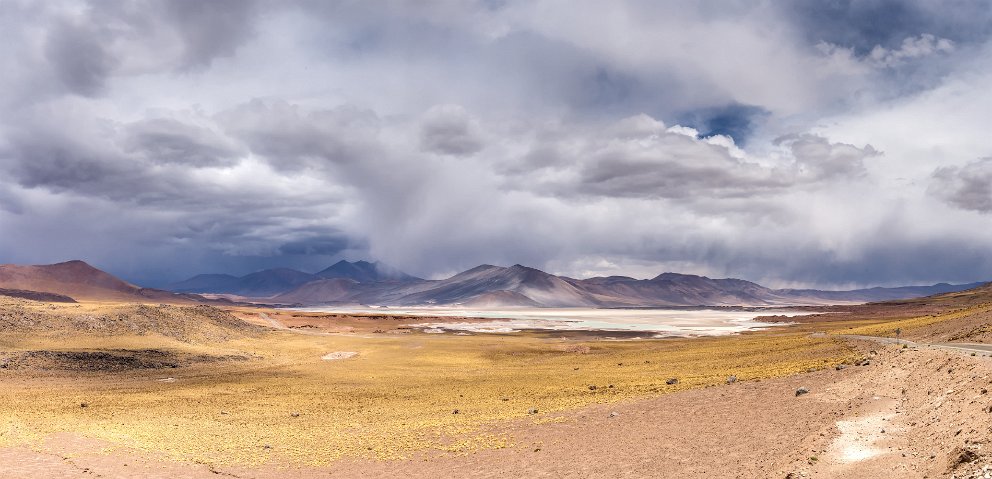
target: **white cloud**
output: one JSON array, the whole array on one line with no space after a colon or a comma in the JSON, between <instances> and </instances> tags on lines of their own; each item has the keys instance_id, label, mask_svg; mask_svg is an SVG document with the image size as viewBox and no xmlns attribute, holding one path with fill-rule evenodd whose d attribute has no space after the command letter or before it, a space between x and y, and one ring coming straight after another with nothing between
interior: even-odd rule
<instances>
[{"instance_id":1,"label":"white cloud","mask_svg":"<svg viewBox=\"0 0 992 479\"><path fill-rule=\"evenodd\" d=\"M945 38L938 38L931 34L923 34L918 37L906 37L898 49L888 49L878 45L872 49L867 58L873 63L879 66L890 67L898 66L908 61L932 55L943 53L949 53L954 51L954 42Z\"/></svg>"}]
</instances>

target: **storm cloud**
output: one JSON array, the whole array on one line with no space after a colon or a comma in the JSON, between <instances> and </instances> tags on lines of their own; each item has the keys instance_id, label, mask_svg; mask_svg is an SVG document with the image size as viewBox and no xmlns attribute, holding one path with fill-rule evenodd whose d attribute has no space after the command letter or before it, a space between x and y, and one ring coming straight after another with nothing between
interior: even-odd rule
<instances>
[{"instance_id":1,"label":"storm cloud","mask_svg":"<svg viewBox=\"0 0 992 479\"><path fill-rule=\"evenodd\" d=\"M937 197L958 208L985 213L992 213L992 158L984 158L960 167L951 166L938 168L933 175L934 180L930 187L930 192Z\"/></svg>"},{"instance_id":2,"label":"storm cloud","mask_svg":"<svg viewBox=\"0 0 992 479\"><path fill-rule=\"evenodd\" d=\"M339 259L380 259L419 276L437 277L482 263L521 263L572 276L619 274L647 277L666 271L742 277L778 286L863 286L991 279L992 148L986 130L992 105L992 18L983 2L895 2L868 0L782 4L763 2L426 2L415 6L392 2L100 1L14 2L0 8L0 65L0 262L45 263L80 257L141 284L158 285L201 272L245 273L265 267L290 266L314 272Z\"/></svg>"}]
</instances>

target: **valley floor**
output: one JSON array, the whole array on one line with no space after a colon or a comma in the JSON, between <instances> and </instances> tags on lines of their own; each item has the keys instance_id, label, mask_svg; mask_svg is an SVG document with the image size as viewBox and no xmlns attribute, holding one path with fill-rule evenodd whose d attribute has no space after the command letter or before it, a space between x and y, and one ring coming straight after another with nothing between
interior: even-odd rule
<instances>
[{"instance_id":1,"label":"valley floor","mask_svg":"<svg viewBox=\"0 0 992 479\"><path fill-rule=\"evenodd\" d=\"M650 341L609 341L529 335L432 335L406 330L403 321L387 318L286 317L285 312L234 311L240 317L280 329L203 342L146 335L118 338L0 334L0 438L0 478L99 477L201 478L462 477L892 477L984 477L992 434L992 361L983 348L954 350L926 346L930 343L987 341L988 303L920 310L917 305L886 316L853 314L841 321L808 323L732 337ZM920 344L858 339L854 336L891 336L894 329ZM69 370L98 356L114 370ZM24 302L17 305L29 312L37 306Z\"/></svg>"},{"instance_id":2,"label":"valley floor","mask_svg":"<svg viewBox=\"0 0 992 479\"><path fill-rule=\"evenodd\" d=\"M400 460L342 460L325 467L289 467L272 464L253 467L215 466L172 460L155 453L137 451L73 434L57 434L36 447L17 446L0 449L1 478L97 477L114 478L239 477L250 478L415 477L820 477L843 478L886 477L946 477L981 472L988 460L987 447L992 424L987 388L992 386L992 359L925 348L880 347L867 343L860 346L879 350L866 366L853 366L840 371L834 369L763 381L750 381L550 414L538 420L522 419L489 428L490 432L514 438L505 448L480 450L465 454L427 453ZM799 387L810 389L808 394L795 396Z\"/></svg>"}]
</instances>

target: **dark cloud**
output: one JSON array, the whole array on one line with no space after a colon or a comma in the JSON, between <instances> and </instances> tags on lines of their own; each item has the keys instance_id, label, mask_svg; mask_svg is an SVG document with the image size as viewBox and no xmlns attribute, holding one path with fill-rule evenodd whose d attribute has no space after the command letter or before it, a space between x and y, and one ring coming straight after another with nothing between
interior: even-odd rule
<instances>
[{"instance_id":1,"label":"dark cloud","mask_svg":"<svg viewBox=\"0 0 992 479\"><path fill-rule=\"evenodd\" d=\"M775 142L787 148L790 156L777 164L762 164L746 155L728 136L700 137L696 131L680 126L669 128L644 114L596 129L580 129L570 125L571 134L543 136L521 160L508 162L500 171L507 175L509 189L531 188L549 195L567 197L596 197L688 200L695 202L707 199L754 198L785 193L794 188L807 188L839 180L856 180L866 175L864 160L878 154L870 145L862 148L847 144L831 142L825 138L811 134L784 136Z\"/></svg>"},{"instance_id":2,"label":"dark cloud","mask_svg":"<svg viewBox=\"0 0 992 479\"><path fill-rule=\"evenodd\" d=\"M160 3L168 17L172 18L176 28L184 40L181 66L185 68L202 68L208 66L215 58L232 56L239 46L253 35L253 17L256 7L254 0L212 0L207 2L195 0L165 0Z\"/></svg>"},{"instance_id":3,"label":"dark cloud","mask_svg":"<svg viewBox=\"0 0 992 479\"><path fill-rule=\"evenodd\" d=\"M195 167L207 167L230 166L238 162L245 152L218 133L207 128L183 123L175 120L159 118L139 121L126 126L122 141L124 153L146 159L151 163L166 164L183 164Z\"/></svg>"},{"instance_id":4,"label":"dark cloud","mask_svg":"<svg viewBox=\"0 0 992 479\"><path fill-rule=\"evenodd\" d=\"M218 120L228 133L242 140L255 152L264 156L274 168L281 169L319 168L329 163L347 163L361 161L367 148L374 143L379 130L379 119L374 112L350 106L310 111L284 101L265 101L256 99L216 115Z\"/></svg>"},{"instance_id":5,"label":"dark cloud","mask_svg":"<svg viewBox=\"0 0 992 479\"><path fill-rule=\"evenodd\" d=\"M95 96L104 90L106 80L117 62L104 48L103 42L97 31L89 24L80 25L67 21L61 21L49 31L45 49L46 56L59 82L70 92L85 96Z\"/></svg>"},{"instance_id":6,"label":"dark cloud","mask_svg":"<svg viewBox=\"0 0 992 479\"><path fill-rule=\"evenodd\" d=\"M793 155L799 175L814 180L825 180L837 178L857 178L866 176L865 159L880 155L870 144L862 147L841 143L832 143L824 137L809 134L781 136L775 143L788 146Z\"/></svg>"},{"instance_id":7,"label":"dark cloud","mask_svg":"<svg viewBox=\"0 0 992 479\"><path fill-rule=\"evenodd\" d=\"M932 181L928 189L929 193L958 208L985 213L992 213L992 158L984 158L959 167L954 166L938 168L932 175Z\"/></svg>"},{"instance_id":8,"label":"dark cloud","mask_svg":"<svg viewBox=\"0 0 992 479\"><path fill-rule=\"evenodd\" d=\"M199 204L203 198L219 194L222 188L202 184L194 175L196 168L235 165L243 152L211 130L173 120L152 119L126 124L95 120L87 125L78 124L79 118L49 118L36 114L23 118L16 129L8 129L7 147L0 147L0 155L8 158L0 164L0 170L22 186L104 198L122 202L179 206Z\"/></svg>"},{"instance_id":9,"label":"dark cloud","mask_svg":"<svg viewBox=\"0 0 992 479\"><path fill-rule=\"evenodd\" d=\"M483 143L474 121L462 107L457 105L440 105L430 109L424 116L420 129L420 143L424 151L441 154L456 156L472 155L482 149Z\"/></svg>"},{"instance_id":10,"label":"dark cloud","mask_svg":"<svg viewBox=\"0 0 992 479\"><path fill-rule=\"evenodd\" d=\"M256 10L254 0L227 0L204 2L189 0L168 1L162 0L106 1L85 3L55 14L46 24L38 25L45 33L44 51L50 72L58 84L71 93L91 97L105 93L107 81L116 76L127 76L155 71L201 69L210 65L216 58L232 56L241 45L252 37ZM44 89L46 82L40 82L33 88ZM24 9L25 13L39 10Z\"/></svg>"},{"instance_id":11,"label":"dark cloud","mask_svg":"<svg viewBox=\"0 0 992 479\"><path fill-rule=\"evenodd\" d=\"M13 185L0 181L0 212L5 212L17 215L22 215L25 211L23 202L16 191Z\"/></svg>"},{"instance_id":12,"label":"dark cloud","mask_svg":"<svg viewBox=\"0 0 992 479\"><path fill-rule=\"evenodd\" d=\"M930 34L940 38L947 38L959 43L985 42L991 35L992 14L986 2L979 0L958 0L943 2L909 2L898 0L829 0L806 2L789 2L783 6L792 12L800 29L810 44L825 42L853 48L859 55L867 55L877 46L890 49L898 49L906 38L914 38L924 34Z\"/></svg>"},{"instance_id":13,"label":"dark cloud","mask_svg":"<svg viewBox=\"0 0 992 479\"><path fill-rule=\"evenodd\" d=\"M664 141L649 149L643 150L620 147L607 149L596 153L595 158L582 168L577 185L573 186L575 193L586 195L651 198L734 197L759 195L788 186L787 180L776 176L773 170L732 157L719 146L701 144L693 138L678 134L667 134Z\"/></svg>"},{"instance_id":14,"label":"dark cloud","mask_svg":"<svg viewBox=\"0 0 992 479\"><path fill-rule=\"evenodd\" d=\"M912 284L924 285L947 281L972 282L988 280L992 263L984 247L978 242L964 238L942 238L908 239L899 237L898 230L879 230L874 239L866 239L855 256L842 256L825 248L817 253L806 249L801 250L785 245L777 252L768 251L760 258L747 252L738 252L728 265L731 269L754 278L766 278L765 282L787 277L802 284L830 284L853 288L880 285L894 286ZM907 258L940 258L940 261L907 261ZM768 271L774 269L785 273L777 278L770 277Z\"/></svg>"},{"instance_id":15,"label":"dark cloud","mask_svg":"<svg viewBox=\"0 0 992 479\"><path fill-rule=\"evenodd\" d=\"M349 238L341 236L342 237L320 237L297 240L281 245L278 250L280 254L289 255L301 255L305 256L314 255L320 255L332 257L352 248L352 242Z\"/></svg>"},{"instance_id":16,"label":"dark cloud","mask_svg":"<svg viewBox=\"0 0 992 479\"><path fill-rule=\"evenodd\" d=\"M100 148L98 139L91 143L86 139L76 138L55 124L51 127L38 125L28 129L26 124L21 130L8 136L9 145L1 154L7 158L0 166L9 177L15 179L22 186L30 188L42 187L60 191L74 191L96 194L109 187L112 197L116 197L114 184L119 182L130 190L132 182L127 180L143 174L139 165L127 162L113 151ZM128 191L126 196L134 192Z\"/></svg>"}]
</instances>

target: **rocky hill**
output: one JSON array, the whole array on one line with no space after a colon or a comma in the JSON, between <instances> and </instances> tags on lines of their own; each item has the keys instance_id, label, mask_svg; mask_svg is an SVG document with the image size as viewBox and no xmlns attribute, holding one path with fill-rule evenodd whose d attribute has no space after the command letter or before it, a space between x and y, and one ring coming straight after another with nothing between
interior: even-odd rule
<instances>
[{"instance_id":1,"label":"rocky hill","mask_svg":"<svg viewBox=\"0 0 992 479\"><path fill-rule=\"evenodd\" d=\"M79 260L47 265L22 265L8 264L0 265L0 288L61 295L77 300L116 301L151 301L177 303L195 302L203 299L194 296L177 294L161 290L140 287L129 283Z\"/></svg>"}]
</instances>

